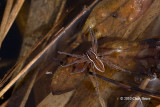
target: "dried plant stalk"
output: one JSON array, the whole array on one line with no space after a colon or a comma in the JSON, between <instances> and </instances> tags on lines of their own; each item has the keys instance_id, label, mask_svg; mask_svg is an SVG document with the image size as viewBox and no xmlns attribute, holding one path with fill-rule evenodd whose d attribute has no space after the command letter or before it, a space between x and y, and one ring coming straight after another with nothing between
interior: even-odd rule
<instances>
[{"instance_id":1,"label":"dried plant stalk","mask_svg":"<svg viewBox=\"0 0 160 107\"><path fill-rule=\"evenodd\" d=\"M61 16L66 3L66 0L64 0L63 2L62 0L62 5L61 6L58 14L54 23L57 24L60 18L60 16Z\"/></svg>"},{"instance_id":2,"label":"dried plant stalk","mask_svg":"<svg viewBox=\"0 0 160 107\"><path fill-rule=\"evenodd\" d=\"M0 48L1 46L1 45L5 37L4 35L4 31L8 20L8 18L10 14L11 9L13 4L13 0L7 0L7 4L5 9L3 17L0 28L0 38L1 36L0 41Z\"/></svg>"},{"instance_id":3,"label":"dried plant stalk","mask_svg":"<svg viewBox=\"0 0 160 107\"><path fill-rule=\"evenodd\" d=\"M20 107L25 107L25 105L27 101L33 86L35 82L36 78L38 74L38 72L35 72L33 75L31 82L29 85L29 86L26 93L25 94L25 95L21 103Z\"/></svg>"},{"instance_id":4,"label":"dried plant stalk","mask_svg":"<svg viewBox=\"0 0 160 107\"><path fill-rule=\"evenodd\" d=\"M10 14L8 18L6 19L8 19L5 25L6 25L4 29L4 31L3 33L2 31L3 35L1 35L0 46L1 48L1 45L9 30L14 21L22 6L24 2L24 0L18 0L14 6L13 9ZM9 0L9 1L10 1L11 0Z\"/></svg>"}]
</instances>

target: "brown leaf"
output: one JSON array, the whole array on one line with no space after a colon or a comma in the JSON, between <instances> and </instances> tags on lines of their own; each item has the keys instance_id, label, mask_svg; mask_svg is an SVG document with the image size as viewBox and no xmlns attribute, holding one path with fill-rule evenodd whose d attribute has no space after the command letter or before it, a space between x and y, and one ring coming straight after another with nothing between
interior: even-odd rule
<instances>
[{"instance_id":1,"label":"brown leaf","mask_svg":"<svg viewBox=\"0 0 160 107\"><path fill-rule=\"evenodd\" d=\"M76 88L83 79L84 77L84 73L80 73L70 74L76 72L82 69L84 64L76 64L78 65L66 67L62 68L64 67L59 67L57 71L54 74L52 80L51 86L52 90L52 94L61 94L72 90ZM71 57L67 60L69 60L68 63L74 60L73 59L72 57Z\"/></svg>"}]
</instances>

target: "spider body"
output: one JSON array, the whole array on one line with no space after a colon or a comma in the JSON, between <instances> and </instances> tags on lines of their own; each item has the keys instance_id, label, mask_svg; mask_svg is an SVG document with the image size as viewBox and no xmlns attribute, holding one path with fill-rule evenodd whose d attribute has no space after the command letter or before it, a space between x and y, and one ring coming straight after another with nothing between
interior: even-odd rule
<instances>
[{"instance_id":1,"label":"spider body","mask_svg":"<svg viewBox=\"0 0 160 107\"><path fill-rule=\"evenodd\" d=\"M98 71L103 72L105 71L104 65L102 61L95 52L91 51L93 50L91 49L87 51L86 54L87 57L90 62L90 64L91 62L93 66L94 64L94 66Z\"/></svg>"}]
</instances>

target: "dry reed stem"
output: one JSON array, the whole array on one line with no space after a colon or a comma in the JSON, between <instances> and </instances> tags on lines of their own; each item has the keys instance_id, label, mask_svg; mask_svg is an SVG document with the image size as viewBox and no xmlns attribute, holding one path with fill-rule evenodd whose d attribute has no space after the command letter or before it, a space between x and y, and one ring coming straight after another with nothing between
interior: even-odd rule
<instances>
[{"instance_id":1,"label":"dry reed stem","mask_svg":"<svg viewBox=\"0 0 160 107\"><path fill-rule=\"evenodd\" d=\"M25 94L25 96L24 96L22 101L21 102L20 107L25 107L25 106L30 94L34 84L37 76L38 74L38 72L36 72L32 75L34 76L30 78L32 78L28 87L26 88L28 88Z\"/></svg>"},{"instance_id":2,"label":"dry reed stem","mask_svg":"<svg viewBox=\"0 0 160 107\"><path fill-rule=\"evenodd\" d=\"M59 11L55 21L54 24L57 24L60 18L60 16L61 16L65 6L66 2L66 0L65 0L61 2L63 3L62 4Z\"/></svg>"},{"instance_id":3,"label":"dry reed stem","mask_svg":"<svg viewBox=\"0 0 160 107\"><path fill-rule=\"evenodd\" d=\"M17 0L17 1L12 10L8 18L7 24L6 24L3 35L1 36L3 37L1 42L0 40L0 48L1 46L1 45L9 30L11 26L16 18L17 14L18 14L25 0ZM9 0L9 1L10 1L11 0Z\"/></svg>"},{"instance_id":4,"label":"dry reed stem","mask_svg":"<svg viewBox=\"0 0 160 107\"><path fill-rule=\"evenodd\" d=\"M2 44L2 43L5 37L4 32L6 26L10 13L13 3L13 0L7 0L7 2L6 6L2 20L0 28L0 49Z\"/></svg>"}]
</instances>

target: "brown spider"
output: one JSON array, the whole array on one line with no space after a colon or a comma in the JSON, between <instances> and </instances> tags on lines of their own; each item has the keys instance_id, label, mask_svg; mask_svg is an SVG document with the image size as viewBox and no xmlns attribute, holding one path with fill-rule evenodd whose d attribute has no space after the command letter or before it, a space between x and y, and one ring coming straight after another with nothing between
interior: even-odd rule
<instances>
[{"instance_id":1,"label":"brown spider","mask_svg":"<svg viewBox=\"0 0 160 107\"><path fill-rule=\"evenodd\" d=\"M88 50L82 55L72 54L64 52L62 52L58 51L59 54L62 54L77 58L78 59L74 61L65 65L61 65L62 67L66 67L79 63L85 63L84 68L83 66L82 70L75 72L73 73L77 73L84 72L86 68L87 68L90 63L91 65L91 67L94 74L95 74L95 72L94 68L97 68L95 69L101 72L104 72L105 70L104 64L108 65L109 67L114 68L121 71L131 73L145 76L154 78L155 76L155 75L143 73L137 72L133 72L129 70L124 69L116 65L111 62L104 59L105 56L115 52L121 52L122 50L122 48L120 47L104 53L97 53L98 47L98 45L97 40L93 31L91 27L89 27L90 36L91 36L92 47Z\"/></svg>"},{"instance_id":2,"label":"brown spider","mask_svg":"<svg viewBox=\"0 0 160 107\"><path fill-rule=\"evenodd\" d=\"M92 47L88 50L82 55L72 54L64 52L62 52L58 51L59 54L62 54L77 58L78 59L74 61L65 65L61 65L62 67L66 67L79 63L85 63L84 67L79 71L73 73L77 73L84 72L90 63L91 67L91 68L93 72L95 79L96 83L96 87L99 94L98 84L96 79L95 70L95 69L101 72L104 72L105 70L104 63L108 65L109 66L122 71L129 72L131 71L129 71L124 69L108 61L103 58L104 56L110 54L114 52L120 52L121 50L120 48L116 49L103 53L97 53L98 46L97 41L97 40L91 27L89 27L90 36L91 36Z\"/></svg>"},{"instance_id":3,"label":"brown spider","mask_svg":"<svg viewBox=\"0 0 160 107\"><path fill-rule=\"evenodd\" d=\"M81 72L82 72L86 69L89 64L91 64L91 66L94 70L95 67L98 71L103 72L105 71L104 63L108 65L109 66L122 71L131 72L129 71L124 69L110 62L105 60L104 57L106 55L110 54L114 52L120 52L121 50L120 48L116 49L103 53L97 53L98 46L97 41L97 40L92 29L92 28L89 27L90 36L91 36L92 47L88 50L82 55L72 54L64 52L62 52L58 51L59 54L62 54L77 58L78 59L70 63L65 65L61 65L62 67L66 67L79 63L86 63L81 71L76 72L76 73Z\"/></svg>"}]
</instances>

